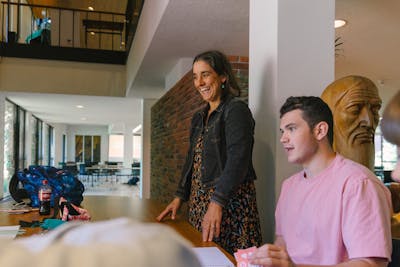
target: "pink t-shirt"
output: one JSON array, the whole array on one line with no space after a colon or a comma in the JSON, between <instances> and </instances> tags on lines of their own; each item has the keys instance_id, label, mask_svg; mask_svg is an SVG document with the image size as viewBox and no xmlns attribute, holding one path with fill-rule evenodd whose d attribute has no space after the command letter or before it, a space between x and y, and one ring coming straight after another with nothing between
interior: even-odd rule
<instances>
[{"instance_id":1,"label":"pink t-shirt","mask_svg":"<svg viewBox=\"0 0 400 267\"><path fill-rule=\"evenodd\" d=\"M282 236L287 246L287 250L292 260L298 264L302 263L326 265L339 263L349 259L364 257L378 257L390 259L391 253L391 232L390 227L391 209L391 199L389 191L376 176L365 167L341 156L337 155L329 167L313 178L305 179L303 170L284 181L275 214L276 220L276 234Z\"/></svg>"}]
</instances>

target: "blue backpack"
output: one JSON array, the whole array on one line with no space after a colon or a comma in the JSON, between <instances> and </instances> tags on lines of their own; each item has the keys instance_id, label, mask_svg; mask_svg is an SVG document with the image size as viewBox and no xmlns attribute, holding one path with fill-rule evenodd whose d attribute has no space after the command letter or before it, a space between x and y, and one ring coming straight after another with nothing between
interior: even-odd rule
<instances>
[{"instance_id":1,"label":"blue backpack","mask_svg":"<svg viewBox=\"0 0 400 267\"><path fill-rule=\"evenodd\" d=\"M30 166L29 169L20 170L11 179L9 188L11 196L18 202L22 201L21 196L27 196L30 198L32 207L39 207L38 192L43 180L47 180L52 189L51 200L51 206L54 207L54 201L60 197L64 197L68 201L78 206L79 206L83 200L84 185L82 183L75 175L69 171L60 169L50 166Z\"/></svg>"}]
</instances>

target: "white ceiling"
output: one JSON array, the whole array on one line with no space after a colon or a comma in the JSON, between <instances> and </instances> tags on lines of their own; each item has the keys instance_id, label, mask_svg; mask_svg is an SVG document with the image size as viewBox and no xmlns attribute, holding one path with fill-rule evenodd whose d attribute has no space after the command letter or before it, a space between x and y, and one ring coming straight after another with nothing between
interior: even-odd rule
<instances>
[{"instance_id":1,"label":"white ceiling","mask_svg":"<svg viewBox=\"0 0 400 267\"><path fill-rule=\"evenodd\" d=\"M126 122L132 122L134 128L141 120L141 100L133 98L112 97L63 95L59 94L43 94L21 93L8 93L7 96L10 100L19 105L39 118L46 121L54 123L62 123L75 125L82 124L95 125L118 126ZM82 105L84 108L77 108L77 105Z\"/></svg>"},{"instance_id":2,"label":"white ceiling","mask_svg":"<svg viewBox=\"0 0 400 267\"><path fill-rule=\"evenodd\" d=\"M181 57L191 57L201 51L208 49L222 49L226 54L239 55L248 55L249 1L241 0L170 0L166 10L144 58L134 83L134 87L163 88L165 77ZM400 0L336 0L336 18L346 19L349 23L344 27L336 30L336 35L341 37L343 44L336 60L336 78L352 74L363 75L372 79L383 90L387 90L389 95L393 95L400 87L400 69L397 63L400 62L400 53L396 51L400 46L400 35L397 27L400 23ZM15 94L9 97L15 102L40 115L39 117L50 121L77 124L86 123L80 119L84 116L92 123L107 125L116 118L126 117L139 112L137 99L132 99L132 94L126 98L91 97L59 95L47 95ZM86 105L88 109L78 110L74 107L78 104Z\"/></svg>"},{"instance_id":3,"label":"white ceiling","mask_svg":"<svg viewBox=\"0 0 400 267\"><path fill-rule=\"evenodd\" d=\"M170 0L152 40L151 44L147 51L135 80L133 90L129 90L132 96L135 92L135 88L147 87L149 86L155 88L164 86L164 78L171 70L180 58L191 58L198 53L211 49L215 49L223 51L229 55L248 55L249 43L249 2L245 0L187 0L183 1L179 0Z\"/></svg>"},{"instance_id":4,"label":"white ceiling","mask_svg":"<svg viewBox=\"0 0 400 267\"><path fill-rule=\"evenodd\" d=\"M343 42L342 48L336 60L336 79L347 75L356 74L365 76L374 81L381 90L379 91L392 95L400 89L400 53L396 50L400 48L400 36L399 32L400 18L400 1L396 0L336 0L336 18L343 18L349 22L346 26L336 30L336 36L340 36ZM383 94L381 98L387 98L387 95Z\"/></svg>"}]
</instances>

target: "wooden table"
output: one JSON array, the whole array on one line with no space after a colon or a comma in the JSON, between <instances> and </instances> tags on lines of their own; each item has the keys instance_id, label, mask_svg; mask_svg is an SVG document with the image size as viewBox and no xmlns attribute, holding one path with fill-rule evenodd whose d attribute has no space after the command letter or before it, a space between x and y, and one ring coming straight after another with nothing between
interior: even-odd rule
<instances>
[{"instance_id":1,"label":"wooden table","mask_svg":"<svg viewBox=\"0 0 400 267\"><path fill-rule=\"evenodd\" d=\"M158 222L155 219L161 211L165 208L165 204L162 204L154 200L135 199L130 197L114 196L85 196L82 206L89 211L93 221L98 221L112 219L120 217L128 217L143 222L154 223ZM213 242L203 242L202 239L201 233L194 228L184 219L179 214L174 221L167 219L162 223L174 229L182 236L191 242L196 247L219 247L222 252L235 264L235 258ZM32 212L21 214L9 214L6 212L0 212L0 226L14 225L18 225L20 220L29 221L41 221L45 218L50 216L40 216L37 210ZM40 227L34 228L24 228L27 232L22 236L27 236L42 232ZM12 201L0 203L0 209L3 209L11 207Z\"/></svg>"}]
</instances>

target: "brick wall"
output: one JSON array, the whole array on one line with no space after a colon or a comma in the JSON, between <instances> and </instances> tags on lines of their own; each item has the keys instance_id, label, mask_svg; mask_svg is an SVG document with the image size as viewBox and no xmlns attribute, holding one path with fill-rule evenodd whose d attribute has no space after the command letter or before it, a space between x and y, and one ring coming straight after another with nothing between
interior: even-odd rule
<instances>
[{"instance_id":1,"label":"brick wall","mask_svg":"<svg viewBox=\"0 0 400 267\"><path fill-rule=\"evenodd\" d=\"M155 103L151 110L151 197L166 203L172 200L178 182L180 178L181 172L187 152L191 117L204 103L200 95L193 86L192 77L192 73L190 70L180 81ZM248 57L236 56L228 56L241 88L241 98L247 102L248 98Z\"/></svg>"}]
</instances>

